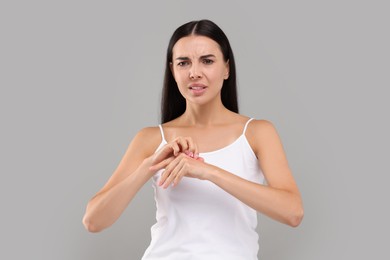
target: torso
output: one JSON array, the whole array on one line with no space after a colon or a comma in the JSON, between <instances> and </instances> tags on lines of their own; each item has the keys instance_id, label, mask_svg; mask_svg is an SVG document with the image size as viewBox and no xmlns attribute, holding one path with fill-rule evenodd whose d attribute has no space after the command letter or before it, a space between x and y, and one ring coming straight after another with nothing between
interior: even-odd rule
<instances>
[{"instance_id":1,"label":"torso","mask_svg":"<svg viewBox=\"0 0 390 260\"><path fill-rule=\"evenodd\" d=\"M236 141L241 135L245 124L249 118L238 114L234 114L229 118L221 120L217 123L212 125L204 126L188 125L184 124L177 119L162 125L164 130L165 137L168 143L169 142L180 136L187 137L191 137L196 144L201 153L218 150Z\"/></svg>"},{"instance_id":2,"label":"torso","mask_svg":"<svg viewBox=\"0 0 390 260\"><path fill-rule=\"evenodd\" d=\"M256 231L257 221L256 211L229 194L211 182L199 180L194 178L183 178L177 187L164 189L157 184L163 170L159 170L152 178L152 183L154 190L157 210L156 215L156 224L151 228L152 240L142 259L146 260L153 259L164 259L240 260L257 259L258 245L258 236ZM161 141L157 150L177 136L191 136L198 145L201 156L206 162L221 168L240 177L256 183L263 183L264 177L254 153L244 133L244 128L249 118L241 116L236 121L226 124L218 124L206 127L193 127L169 123L163 125L163 132L159 133Z\"/></svg>"}]
</instances>

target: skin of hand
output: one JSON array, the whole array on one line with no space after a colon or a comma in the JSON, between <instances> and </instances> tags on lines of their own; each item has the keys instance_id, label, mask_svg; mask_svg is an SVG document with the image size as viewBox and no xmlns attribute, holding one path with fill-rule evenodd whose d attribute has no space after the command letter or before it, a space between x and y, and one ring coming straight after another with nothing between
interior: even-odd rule
<instances>
[{"instance_id":1,"label":"skin of hand","mask_svg":"<svg viewBox=\"0 0 390 260\"><path fill-rule=\"evenodd\" d=\"M184 175L187 175L185 169L191 165L195 161L204 162L203 158L199 157L198 150L196 145L190 137L178 137L174 139L174 140L167 144L155 154L152 157L152 166L148 169L153 172L157 172L158 170L171 166L165 170L159 183L160 186L164 184L164 188L167 188L173 180L173 186L177 185ZM189 177L199 178L199 171L192 176L189 173ZM182 171L178 171L177 167L181 167ZM166 183L165 180L169 177L168 181ZM172 179L174 175L176 178ZM195 169L193 167L189 169ZM174 172L171 174L172 170Z\"/></svg>"},{"instance_id":2,"label":"skin of hand","mask_svg":"<svg viewBox=\"0 0 390 260\"><path fill-rule=\"evenodd\" d=\"M261 159L261 165L268 184L266 185L251 182L203 161L192 158L182 153L175 157L173 156L167 160L157 165L153 165L150 169L157 170L165 168L165 170L162 174L159 185L166 189L171 183L174 187L179 183L184 176L210 181L218 186L257 211L262 213L276 220L294 227L299 225L303 217L303 209L300 195L287 163L280 140L275 129L271 123L264 121L260 121L249 128L248 132L255 130L256 126L264 129L258 134L249 136L259 138L255 140L248 138L253 141L257 157Z\"/></svg>"},{"instance_id":3,"label":"skin of hand","mask_svg":"<svg viewBox=\"0 0 390 260\"><path fill-rule=\"evenodd\" d=\"M184 152L190 156L198 158L197 148L191 138L179 137L162 147L159 151L155 153L155 147L161 140L156 129L142 129L132 141L116 170L104 186L88 203L83 219L83 223L87 230L91 232L98 232L112 225L119 217L138 191L156 172L149 169L153 164L159 163L163 165L172 161L178 155ZM149 140L152 145L145 145L145 140Z\"/></svg>"},{"instance_id":4,"label":"skin of hand","mask_svg":"<svg viewBox=\"0 0 390 260\"><path fill-rule=\"evenodd\" d=\"M165 145L165 146L152 156L151 162L153 166L160 166L164 165L164 168L168 164L175 158L182 153L186 154L190 157L197 159L199 157L198 150L196 145L190 137L177 137L172 141ZM163 167L158 167L157 171Z\"/></svg>"},{"instance_id":5,"label":"skin of hand","mask_svg":"<svg viewBox=\"0 0 390 260\"><path fill-rule=\"evenodd\" d=\"M201 157L196 157L190 152L185 151L181 153L177 156L172 156L158 164L151 166L153 167L148 168L153 171L157 171L161 169L166 168L162 175L158 184L166 189L172 183L173 186L176 186L181 180L185 176L194 178L203 179L210 166L203 161L205 160Z\"/></svg>"}]
</instances>

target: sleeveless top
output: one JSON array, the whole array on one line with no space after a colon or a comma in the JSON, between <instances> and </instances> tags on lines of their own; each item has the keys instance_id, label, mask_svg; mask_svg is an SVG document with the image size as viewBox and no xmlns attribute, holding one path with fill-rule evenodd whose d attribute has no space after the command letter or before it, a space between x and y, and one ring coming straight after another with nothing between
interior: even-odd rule
<instances>
[{"instance_id":1,"label":"sleeveless top","mask_svg":"<svg viewBox=\"0 0 390 260\"><path fill-rule=\"evenodd\" d=\"M169 187L165 189L157 185L163 170L159 170L152 178L152 185L154 189L155 199L157 209L156 216L157 223L151 227L151 242L144 254L142 260L256 260L259 247L258 242L258 235L256 231L257 221L257 212L210 181L187 177L182 178L176 187ZM242 134L232 143L220 149L210 152L200 153L199 156L204 158L205 162L216 166L250 181L262 184L264 177L255 154L246 139L245 133L248 123L254 118L250 118L246 123ZM167 143L161 124L160 126L162 141L156 151Z\"/></svg>"}]
</instances>

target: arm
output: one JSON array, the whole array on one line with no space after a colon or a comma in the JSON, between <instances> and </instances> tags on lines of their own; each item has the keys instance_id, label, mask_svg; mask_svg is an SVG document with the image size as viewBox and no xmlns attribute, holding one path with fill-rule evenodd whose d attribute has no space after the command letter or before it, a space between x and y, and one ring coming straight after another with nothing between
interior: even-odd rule
<instances>
[{"instance_id":1,"label":"arm","mask_svg":"<svg viewBox=\"0 0 390 260\"><path fill-rule=\"evenodd\" d=\"M112 225L119 217L143 185L155 174L157 170L150 169L151 166L156 164L160 165L169 163L181 152L191 153L192 156L197 155L197 148L191 138L183 137L179 137L164 146L156 154L155 151L161 140L159 129L155 128L145 128L138 133L130 144L124 156L112 176L104 186L88 203L85 214L83 218L83 223L87 230L91 232L98 232Z\"/></svg>"},{"instance_id":2,"label":"arm","mask_svg":"<svg viewBox=\"0 0 390 260\"><path fill-rule=\"evenodd\" d=\"M161 140L158 133L158 129L149 128L145 128L138 133L130 144L121 161L111 177L101 190L90 200L87 206L85 214L83 218L83 223L87 230L91 232L98 232L110 226L116 221L133 198L142 186L153 176L154 172L149 170L151 163L151 156Z\"/></svg>"},{"instance_id":3,"label":"arm","mask_svg":"<svg viewBox=\"0 0 390 260\"><path fill-rule=\"evenodd\" d=\"M249 206L262 213L278 221L289 225L295 227L299 225L303 217L303 208L300 193L291 173L280 139L272 123L264 120L257 120L250 123L247 132L248 140L252 147L259 161L262 170L265 176L268 186L250 182L235 175L215 167L208 179Z\"/></svg>"},{"instance_id":4,"label":"arm","mask_svg":"<svg viewBox=\"0 0 390 260\"><path fill-rule=\"evenodd\" d=\"M274 127L270 122L263 120L259 120L251 122L247 130L248 140L257 157L268 184L267 186L252 182L212 165L205 163L200 160L195 160L184 155L180 155L163 167L158 167L154 166L150 169L159 168L165 168L160 184L163 188L167 188L170 184L177 185L184 176L196 178L210 181L254 209L276 220L294 227L299 225L303 217L303 209L300 194L290 171L284 151L279 137Z\"/></svg>"}]
</instances>

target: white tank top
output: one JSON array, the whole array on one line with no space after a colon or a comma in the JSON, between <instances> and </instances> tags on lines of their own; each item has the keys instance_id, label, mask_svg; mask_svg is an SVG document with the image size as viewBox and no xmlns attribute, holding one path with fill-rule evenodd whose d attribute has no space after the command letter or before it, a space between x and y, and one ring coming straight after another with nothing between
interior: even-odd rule
<instances>
[{"instance_id":1,"label":"white tank top","mask_svg":"<svg viewBox=\"0 0 390 260\"><path fill-rule=\"evenodd\" d=\"M164 189L158 185L162 170L156 173L152 179L157 210L156 215L157 223L152 226L151 231L152 240L144 255L142 260L255 260L259 249L258 240L258 235L256 231L257 221L257 212L213 183L208 181L184 177L177 186ZM207 163L217 166L252 182L263 183L264 178L257 159L246 138L245 133L248 123L253 119L249 119L245 125L242 135L232 143L225 147L212 152L200 153ZM162 141L157 150L167 143L161 125L159 125L162 136Z\"/></svg>"}]
</instances>

